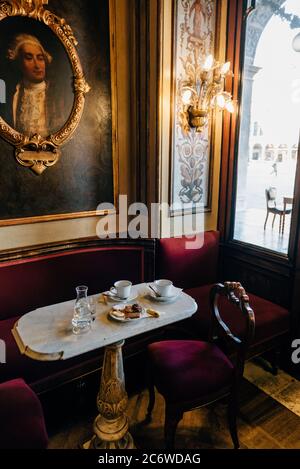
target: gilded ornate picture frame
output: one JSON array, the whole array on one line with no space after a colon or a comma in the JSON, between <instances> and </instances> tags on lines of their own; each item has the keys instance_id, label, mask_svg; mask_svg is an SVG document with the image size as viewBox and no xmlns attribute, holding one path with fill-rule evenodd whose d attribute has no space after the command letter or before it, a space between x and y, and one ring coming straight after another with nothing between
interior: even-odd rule
<instances>
[{"instance_id":1,"label":"gilded ornate picture frame","mask_svg":"<svg viewBox=\"0 0 300 469\"><path fill-rule=\"evenodd\" d=\"M116 13L115 0L89 0L87 8L87 0L49 0L47 8L53 12L45 13L45 2L5 2L0 0L0 114L4 128L14 130L15 140L11 141L4 137L0 126L0 214L0 226L22 225L85 218L87 226L92 226L95 218L107 212L98 208L99 204L106 202L118 207L119 183L119 151L117 95ZM19 78L18 71L7 55L13 54L16 44L16 37L21 34L28 34L35 37L31 42L39 41L44 49L47 80L55 98L46 101L52 103L49 131L45 136L39 132L49 149L31 142L26 155L19 152L29 139L25 132L21 132L6 118L5 109L12 110L5 102L13 102ZM23 14L11 16L13 5L24 6ZM59 33L59 38L47 24L35 17L41 15L54 26ZM91 91L86 95L82 87L88 82ZM13 148L22 160L22 164L18 163L14 156ZM66 22L72 26L72 32L66 32ZM48 62L47 53L53 58L49 67ZM78 47L74 46L74 35L78 40ZM67 39L67 49L61 38ZM83 80L74 80L75 75ZM62 154L61 158L54 150Z\"/></svg>"},{"instance_id":2,"label":"gilded ornate picture frame","mask_svg":"<svg viewBox=\"0 0 300 469\"><path fill-rule=\"evenodd\" d=\"M8 0L0 2L0 25L6 23L10 28L16 31L7 45L7 68L8 72L11 61L17 63L27 81L32 78L32 83L37 84L42 88L44 83L47 91L46 77L47 67L52 61L52 56L47 50L47 44L43 39L44 34L37 34L41 29L46 27L49 34L53 36L53 42L58 41L63 48L70 68L73 78L73 83L69 85L72 95L63 113L57 108L52 117L63 119L59 124L53 120L50 126L50 110L44 119L40 118L34 121L34 106L39 106L36 96L29 93L25 96L21 83L16 83L10 103L6 103L6 116L10 114L10 121L3 118L5 112L0 109L0 136L15 147L15 157L20 165L30 168L35 174L39 175L43 173L45 169L56 164L61 155L60 147L72 137L81 119L85 100L85 95L90 89L85 79L76 47L77 43L71 28L64 19L59 17L43 7L48 4L48 0ZM29 63L39 59L41 63L30 71L25 62ZM12 74L4 81L7 88L12 81ZM48 99L52 106L58 98L57 92L52 99ZM39 26L36 33L30 33L33 26ZM65 98L66 94L61 87L61 96ZM35 100L33 106L29 99ZM59 69L55 73L59 77ZM14 27L9 26L9 20ZM62 115L66 112L66 118Z\"/></svg>"}]
</instances>

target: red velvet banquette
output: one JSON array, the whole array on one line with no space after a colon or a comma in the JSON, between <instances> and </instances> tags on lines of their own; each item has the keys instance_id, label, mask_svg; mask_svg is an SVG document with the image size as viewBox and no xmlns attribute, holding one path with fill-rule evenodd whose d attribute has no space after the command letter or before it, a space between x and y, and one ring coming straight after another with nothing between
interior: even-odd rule
<instances>
[{"instance_id":1,"label":"red velvet banquette","mask_svg":"<svg viewBox=\"0 0 300 469\"><path fill-rule=\"evenodd\" d=\"M14 324L20 316L34 309L48 305L61 302L75 298L75 287L83 283L89 287L89 295L108 289L119 277L129 279L134 283L152 280L154 275L154 241L146 240L139 243L127 241L112 243L103 242L98 240L80 248L66 247L60 252L28 257L24 259L0 262L0 337L6 343L6 363L0 365L0 382L22 377L38 394L78 378L87 375L100 369L103 356L103 348L66 361L46 362L36 361L21 354L11 333ZM144 334L127 341L124 350L124 357L133 356L146 348L147 343L160 337L161 331L153 331L153 333Z\"/></svg>"}]
</instances>

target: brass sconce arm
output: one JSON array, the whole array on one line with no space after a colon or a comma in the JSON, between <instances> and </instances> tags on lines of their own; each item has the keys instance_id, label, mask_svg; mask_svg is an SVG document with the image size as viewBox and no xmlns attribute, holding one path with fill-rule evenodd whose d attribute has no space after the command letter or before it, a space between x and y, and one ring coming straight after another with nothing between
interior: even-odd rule
<instances>
[{"instance_id":1,"label":"brass sconce arm","mask_svg":"<svg viewBox=\"0 0 300 469\"><path fill-rule=\"evenodd\" d=\"M208 122L212 109L218 109L222 110L226 109L230 112L234 112L234 107L230 93L224 91L225 83L225 78L230 72L230 63L221 64L220 62L215 62L212 56L208 56L205 61L204 65L198 77L194 76L194 83L190 83L181 87L181 99L183 106L183 112L186 114L185 123L182 130L187 131L186 120L190 128L195 128L197 132L202 132Z\"/></svg>"}]
</instances>

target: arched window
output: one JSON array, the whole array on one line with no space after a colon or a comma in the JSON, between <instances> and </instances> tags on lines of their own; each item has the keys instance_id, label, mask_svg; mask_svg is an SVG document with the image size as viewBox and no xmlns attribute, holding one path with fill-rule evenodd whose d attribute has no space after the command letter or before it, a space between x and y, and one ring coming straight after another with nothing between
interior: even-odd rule
<instances>
[{"instance_id":1,"label":"arched window","mask_svg":"<svg viewBox=\"0 0 300 469\"><path fill-rule=\"evenodd\" d=\"M288 148L287 144L280 144L278 148L277 157L276 161L278 162L282 162L287 161L288 153Z\"/></svg>"},{"instance_id":2,"label":"arched window","mask_svg":"<svg viewBox=\"0 0 300 469\"><path fill-rule=\"evenodd\" d=\"M284 243L280 237L278 219L273 227L268 222L264 230L266 211L265 189L276 185L278 206L283 206L283 197L291 197L294 191L295 167L291 160L296 158L296 147L289 158L289 151L298 140L299 132L300 72L300 0L256 0L254 9L248 16L246 25L242 81L242 93L240 99L240 119L238 132L237 179L233 239L288 254L289 223L285 222ZM259 157L258 143L262 146L262 158Z\"/></svg>"},{"instance_id":3,"label":"arched window","mask_svg":"<svg viewBox=\"0 0 300 469\"><path fill-rule=\"evenodd\" d=\"M291 151L291 159L295 161L296 159L297 161L298 149L298 145L296 144L294 144Z\"/></svg>"},{"instance_id":4,"label":"arched window","mask_svg":"<svg viewBox=\"0 0 300 469\"><path fill-rule=\"evenodd\" d=\"M256 144L253 146L252 159L253 160L257 160L261 159L262 155L262 145L260 144Z\"/></svg>"},{"instance_id":5,"label":"arched window","mask_svg":"<svg viewBox=\"0 0 300 469\"><path fill-rule=\"evenodd\" d=\"M275 152L274 145L270 144L268 144L265 149L265 160L268 161L273 161L275 157Z\"/></svg>"}]
</instances>

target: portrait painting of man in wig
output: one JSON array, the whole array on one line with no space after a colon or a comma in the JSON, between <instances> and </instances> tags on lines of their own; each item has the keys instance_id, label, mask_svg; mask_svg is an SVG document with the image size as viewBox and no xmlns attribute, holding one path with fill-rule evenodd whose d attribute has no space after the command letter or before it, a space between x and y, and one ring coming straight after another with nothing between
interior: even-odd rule
<instances>
[{"instance_id":1,"label":"portrait painting of man in wig","mask_svg":"<svg viewBox=\"0 0 300 469\"><path fill-rule=\"evenodd\" d=\"M52 57L45 49L37 37L27 34L18 34L13 40L8 49L7 57L10 61L15 62L20 72L21 79L17 84L9 106L11 121L13 127L20 132L26 135L31 136L35 134L39 134L44 137L50 134L53 120L54 120L53 111L51 84L47 79L47 69L52 61Z\"/></svg>"}]
</instances>

